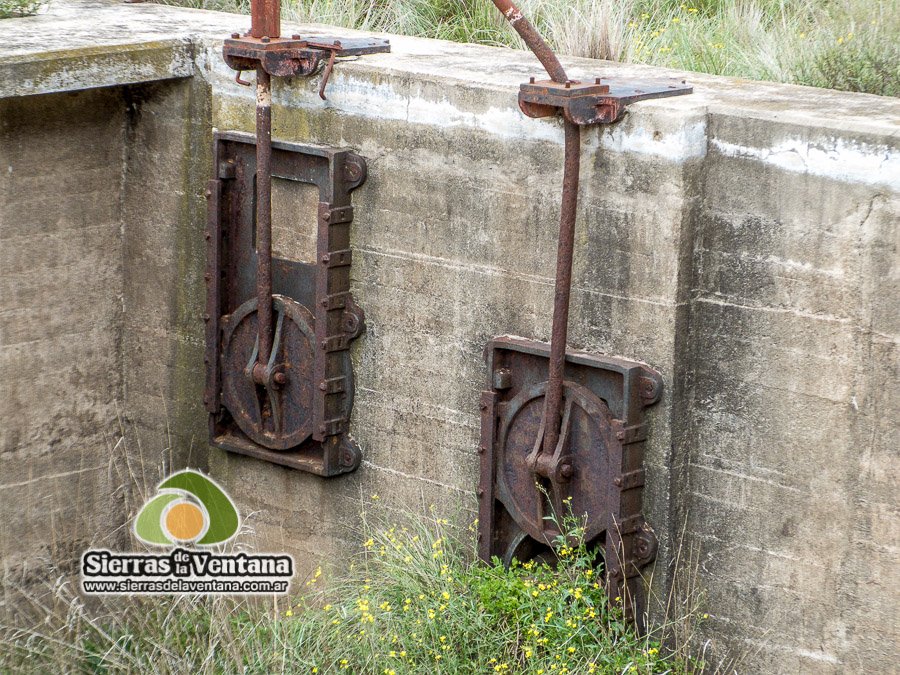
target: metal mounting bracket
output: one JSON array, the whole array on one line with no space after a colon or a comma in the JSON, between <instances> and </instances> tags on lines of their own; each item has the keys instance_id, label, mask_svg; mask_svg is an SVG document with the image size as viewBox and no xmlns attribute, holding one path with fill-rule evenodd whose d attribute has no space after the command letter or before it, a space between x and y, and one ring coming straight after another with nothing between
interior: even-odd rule
<instances>
[{"instance_id":1,"label":"metal mounting bracket","mask_svg":"<svg viewBox=\"0 0 900 675\"><path fill-rule=\"evenodd\" d=\"M693 88L683 80L664 80L636 82L597 78L590 84L572 80L560 83L549 80L537 81L531 77L529 82L521 85L519 96L519 105L524 114L533 118L551 117L561 114L566 120L579 126L614 123L622 118L628 104L643 100L689 94Z\"/></svg>"}]
</instances>

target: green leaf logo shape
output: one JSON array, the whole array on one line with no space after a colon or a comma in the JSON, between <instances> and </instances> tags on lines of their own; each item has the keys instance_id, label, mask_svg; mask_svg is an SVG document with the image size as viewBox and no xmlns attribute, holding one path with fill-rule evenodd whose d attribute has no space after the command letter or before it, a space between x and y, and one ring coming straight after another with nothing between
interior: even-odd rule
<instances>
[{"instance_id":1,"label":"green leaf logo shape","mask_svg":"<svg viewBox=\"0 0 900 675\"><path fill-rule=\"evenodd\" d=\"M137 537L146 544L161 545L171 545L176 542L167 530L165 516L167 510L174 502L195 501L202 505L208 520L208 526L204 534L195 544L202 545L211 545L224 542L234 536L239 526L239 516L233 502L217 484L197 471L183 470L163 480L158 486L160 493L146 503L135 520L134 530Z\"/></svg>"}]
</instances>

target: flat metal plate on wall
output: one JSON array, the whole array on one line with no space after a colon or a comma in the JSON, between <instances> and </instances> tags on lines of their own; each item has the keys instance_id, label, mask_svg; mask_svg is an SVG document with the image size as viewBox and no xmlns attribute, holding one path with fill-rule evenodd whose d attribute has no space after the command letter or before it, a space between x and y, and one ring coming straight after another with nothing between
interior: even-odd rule
<instances>
[{"instance_id":1,"label":"flat metal plate on wall","mask_svg":"<svg viewBox=\"0 0 900 675\"><path fill-rule=\"evenodd\" d=\"M224 449L328 477L354 470L360 462L360 450L347 432L355 392L349 345L364 329L364 314L350 295L350 226L353 215L350 193L366 180L366 164L364 158L347 150L280 142L273 142L272 177L315 187L318 191L316 222L316 259L308 262L272 257L273 313L277 316L272 362L279 364L272 376L275 386L260 387L250 376L257 344L256 325L257 271L255 204L256 154L254 135L230 132L216 134L215 160L216 176L209 184L209 220L207 236L207 330L205 403L210 414L210 443Z\"/></svg>"},{"instance_id":2,"label":"flat metal plate on wall","mask_svg":"<svg viewBox=\"0 0 900 675\"><path fill-rule=\"evenodd\" d=\"M496 556L508 564L515 558L523 561L534 558L552 560L550 544L560 534L553 520L568 512L587 517L585 539L602 560L609 597L623 596L629 616L641 602L643 593L639 579L640 568L655 557L656 541L642 514L644 444L647 431L643 410L658 401L662 391L662 376L644 364L618 358L568 351L564 374L564 397L560 441L553 458L540 455L550 345L521 338L497 337L486 348L489 383L482 395L481 476L479 491L479 556L487 561Z\"/></svg>"}]
</instances>

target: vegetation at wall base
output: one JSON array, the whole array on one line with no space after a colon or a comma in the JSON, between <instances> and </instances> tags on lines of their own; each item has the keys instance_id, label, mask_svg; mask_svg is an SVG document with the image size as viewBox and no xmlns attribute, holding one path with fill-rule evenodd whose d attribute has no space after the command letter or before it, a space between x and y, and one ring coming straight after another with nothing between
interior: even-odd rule
<instances>
[{"instance_id":1,"label":"vegetation at wall base","mask_svg":"<svg viewBox=\"0 0 900 675\"><path fill-rule=\"evenodd\" d=\"M379 675L434 673L526 673L531 675L613 673L697 673L703 664L688 657L689 645L671 638L701 619L694 611L680 617L676 631L672 625L659 626L646 636L638 636L623 618L620 599L605 597L591 554L579 539L581 529L574 519L567 520L568 537L556 541L557 564L486 565L471 558L474 527L460 530L447 520L430 514L425 518L403 517L404 524L378 527L364 521L364 549L345 572L332 578L319 567L291 598L244 601L228 598L109 598L89 607L61 581L51 599L38 601L38 617L30 626L8 625L0 627L0 672L169 673L361 673Z\"/></svg>"},{"instance_id":2,"label":"vegetation at wall base","mask_svg":"<svg viewBox=\"0 0 900 675\"><path fill-rule=\"evenodd\" d=\"M0 19L27 16L35 14L46 4L48 0L0 0Z\"/></svg>"},{"instance_id":3,"label":"vegetation at wall base","mask_svg":"<svg viewBox=\"0 0 900 675\"><path fill-rule=\"evenodd\" d=\"M900 3L896 0L520 0L519 4L558 53L619 61L663 66L680 70L895 96L900 96ZM284 19L451 40L525 48L490 0L286 0L282 3ZM248 13L249 0L166 0L175 4Z\"/></svg>"}]
</instances>

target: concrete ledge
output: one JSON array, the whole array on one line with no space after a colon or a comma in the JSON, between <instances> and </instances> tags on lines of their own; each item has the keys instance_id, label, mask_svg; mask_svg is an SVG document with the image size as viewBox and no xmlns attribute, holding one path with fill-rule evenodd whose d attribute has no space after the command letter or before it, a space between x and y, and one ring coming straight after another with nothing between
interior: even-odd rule
<instances>
[{"instance_id":1,"label":"concrete ledge","mask_svg":"<svg viewBox=\"0 0 900 675\"><path fill-rule=\"evenodd\" d=\"M188 77L194 74L193 50L189 40L169 40L165 41L123 45L110 45L5 57L0 57L0 98L5 98L83 90L103 87L120 86Z\"/></svg>"}]
</instances>

